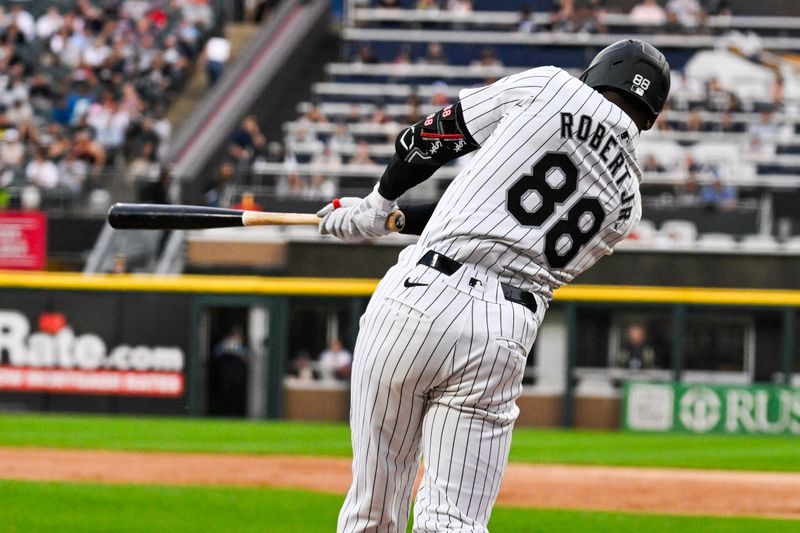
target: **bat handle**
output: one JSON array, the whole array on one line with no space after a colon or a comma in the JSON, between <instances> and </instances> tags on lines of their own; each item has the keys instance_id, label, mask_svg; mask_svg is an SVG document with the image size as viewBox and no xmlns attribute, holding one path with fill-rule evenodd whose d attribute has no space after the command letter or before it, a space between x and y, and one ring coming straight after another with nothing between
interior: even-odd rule
<instances>
[{"instance_id":1,"label":"bat handle","mask_svg":"<svg viewBox=\"0 0 800 533\"><path fill-rule=\"evenodd\" d=\"M399 210L395 210L390 213L387 217L386 222L386 229L387 229L393 232L401 232L404 228L406 223L406 219L404 213Z\"/></svg>"}]
</instances>

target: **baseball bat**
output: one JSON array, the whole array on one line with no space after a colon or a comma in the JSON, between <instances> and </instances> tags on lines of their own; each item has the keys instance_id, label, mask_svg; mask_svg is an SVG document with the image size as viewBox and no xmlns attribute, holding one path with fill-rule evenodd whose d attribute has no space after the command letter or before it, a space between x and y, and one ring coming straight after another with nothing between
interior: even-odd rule
<instances>
[{"instance_id":1,"label":"baseball bat","mask_svg":"<svg viewBox=\"0 0 800 533\"><path fill-rule=\"evenodd\" d=\"M108 222L114 229L145 229L162 230L183 229L187 230L229 227L241 227L271 225L318 225L320 218L313 214L267 212L186 205L138 204L118 203L111 206L108 215ZM386 222L386 228L393 232L399 232L405 227L405 217L401 210L390 212Z\"/></svg>"}]
</instances>

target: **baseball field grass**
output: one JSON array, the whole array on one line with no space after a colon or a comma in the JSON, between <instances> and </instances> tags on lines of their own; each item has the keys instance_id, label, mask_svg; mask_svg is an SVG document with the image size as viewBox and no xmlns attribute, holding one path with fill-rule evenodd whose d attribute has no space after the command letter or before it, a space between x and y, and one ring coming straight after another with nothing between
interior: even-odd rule
<instances>
[{"instance_id":1,"label":"baseball field grass","mask_svg":"<svg viewBox=\"0 0 800 533\"><path fill-rule=\"evenodd\" d=\"M34 532L41 531L86 532L226 531L313 532L332 531L342 495L291 489L202 486L137 485L36 481L0 481L0 532ZM0 447L29 447L207 453L282 454L349 457L349 432L345 425L154 418L0 414ZM516 429L510 461L514 462L670 467L785 472L800 472L800 442L796 438L669 435ZM496 506L490 525L491 532L642 532L800 532L800 520L735 517L684 516L641 513L534 509Z\"/></svg>"},{"instance_id":2,"label":"baseball field grass","mask_svg":"<svg viewBox=\"0 0 800 533\"><path fill-rule=\"evenodd\" d=\"M67 448L180 452L278 454L350 457L349 428L343 424L284 422L250 422L233 420L79 416L9 414L0 416L0 446L27 446ZM550 430L518 428L514 431L510 462L627 466L671 467L788 472L800 472L800 441L797 437L657 434Z\"/></svg>"},{"instance_id":3,"label":"baseball field grass","mask_svg":"<svg viewBox=\"0 0 800 533\"><path fill-rule=\"evenodd\" d=\"M0 508L0 531L11 533L47 532L53 531L90 533L99 532L242 532L328 533L334 530L341 496L295 490L193 487L133 486L57 483L0 482L3 504ZM579 532L608 533L626 531L701 533L741 533L800 532L800 521L735 518L715 518L623 513L522 509L497 507L489 524L492 532Z\"/></svg>"}]
</instances>

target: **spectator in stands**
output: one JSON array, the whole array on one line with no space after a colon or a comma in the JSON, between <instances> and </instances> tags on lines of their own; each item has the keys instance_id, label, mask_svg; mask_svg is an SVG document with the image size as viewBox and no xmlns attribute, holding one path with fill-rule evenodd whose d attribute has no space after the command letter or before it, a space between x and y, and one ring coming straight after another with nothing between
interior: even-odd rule
<instances>
[{"instance_id":1,"label":"spectator in stands","mask_svg":"<svg viewBox=\"0 0 800 533\"><path fill-rule=\"evenodd\" d=\"M60 29L63 23L63 19L60 14L57 6L49 6L44 14L40 16L36 23L36 35L39 39L44 40L48 39L56 32Z\"/></svg>"},{"instance_id":2,"label":"spectator in stands","mask_svg":"<svg viewBox=\"0 0 800 533\"><path fill-rule=\"evenodd\" d=\"M344 120L348 124L357 124L362 122L362 118L360 110L358 104L354 102L351 102L348 107L348 109Z\"/></svg>"},{"instance_id":3,"label":"spectator in stands","mask_svg":"<svg viewBox=\"0 0 800 533\"><path fill-rule=\"evenodd\" d=\"M736 192L733 186L724 183L718 169L712 169L713 177L713 183L703 186L700 193L701 199L705 206L712 209L723 210L731 209L735 206L736 196Z\"/></svg>"},{"instance_id":4,"label":"spectator in stands","mask_svg":"<svg viewBox=\"0 0 800 533\"><path fill-rule=\"evenodd\" d=\"M214 207L229 207L231 200L231 193L230 189L232 180L235 172L235 168L233 164L229 162L225 162L220 165L214 181L207 187L204 193L205 204Z\"/></svg>"},{"instance_id":5,"label":"spectator in stands","mask_svg":"<svg viewBox=\"0 0 800 533\"><path fill-rule=\"evenodd\" d=\"M447 9L448 11L457 15L470 15L473 11L473 6L471 0L448 0L447 5Z\"/></svg>"},{"instance_id":6,"label":"spectator in stands","mask_svg":"<svg viewBox=\"0 0 800 533\"><path fill-rule=\"evenodd\" d=\"M257 120L254 115L248 115L243 120L241 124L234 132L230 143L228 149L229 154L241 165L249 166L253 161L257 155L262 154L266 148L266 139L261 130Z\"/></svg>"},{"instance_id":7,"label":"spectator in stands","mask_svg":"<svg viewBox=\"0 0 800 533\"><path fill-rule=\"evenodd\" d=\"M143 203L164 204L169 204L169 192L171 180L171 172L169 168L165 166L160 169L158 179L153 181L149 181L144 184L139 191L138 201Z\"/></svg>"},{"instance_id":8,"label":"spectator in stands","mask_svg":"<svg viewBox=\"0 0 800 533\"><path fill-rule=\"evenodd\" d=\"M314 153L322 149L322 143L311 129L309 124L301 120L297 125L289 134L286 139L287 143L287 148L290 152L295 153L302 151L307 151Z\"/></svg>"},{"instance_id":9,"label":"spectator in stands","mask_svg":"<svg viewBox=\"0 0 800 533\"><path fill-rule=\"evenodd\" d=\"M365 166L377 164L370 158L370 146L365 140L361 139L357 143L355 151L353 156L349 162L350 165L358 165Z\"/></svg>"},{"instance_id":10,"label":"spectator in stands","mask_svg":"<svg viewBox=\"0 0 800 533\"><path fill-rule=\"evenodd\" d=\"M132 83L125 83L122 88L122 94L118 109L127 114L130 120L138 119L144 108L144 104L135 87Z\"/></svg>"},{"instance_id":11,"label":"spectator in stands","mask_svg":"<svg viewBox=\"0 0 800 533\"><path fill-rule=\"evenodd\" d=\"M80 126L94 99L89 83L84 79L78 79L78 80L67 95L67 106L69 119L68 125L74 127ZM79 77L85 76L85 73L80 71Z\"/></svg>"},{"instance_id":12,"label":"spectator in stands","mask_svg":"<svg viewBox=\"0 0 800 533\"><path fill-rule=\"evenodd\" d=\"M660 6L656 0L643 0L633 7L629 15L632 22L638 26L652 27L656 26L660 27L665 25L667 21L667 12Z\"/></svg>"},{"instance_id":13,"label":"spectator in stands","mask_svg":"<svg viewBox=\"0 0 800 533\"><path fill-rule=\"evenodd\" d=\"M151 141L144 141L136 147L135 155L126 167L125 181L130 185L149 177L155 167L156 155L156 151L155 144Z\"/></svg>"},{"instance_id":14,"label":"spectator in stands","mask_svg":"<svg viewBox=\"0 0 800 533\"><path fill-rule=\"evenodd\" d=\"M301 350L291 363L292 370L290 374L293 380L299 383L312 383L315 378L314 372L312 366L312 362L309 353L305 350Z\"/></svg>"},{"instance_id":15,"label":"spectator in stands","mask_svg":"<svg viewBox=\"0 0 800 533\"><path fill-rule=\"evenodd\" d=\"M21 170L24 160L24 154L25 152L23 144L19 141L19 134L18 130L12 128L5 131L4 142L0 148L0 164L5 168L14 171Z\"/></svg>"},{"instance_id":16,"label":"spectator in stands","mask_svg":"<svg viewBox=\"0 0 800 533\"><path fill-rule=\"evenodd\" d=\"M687 116L685 124L685 131L701 131L702 127L702 118L700 112L695 110L695 111L690 112Z\"/></svg>"},{"instance_id":17,"label":"spectator in stands","mask_svg":"<svg viewBox=\"0 0 800 533\"><path fill-rule=\"evenodd\" d=\"M312 101L308 110L305 114L303 118L308 121L312 123L327 123L328 121L327 117L325 116L320 107L319 102L315 101Z\"/></svg>"},{"instance_id":18,"label":"spectator in stands","mask_svg":"<svg viewBox=\"0 0 800 533\"><path fill-rule=\"evenodd\" d=\"M487 47L482 49L478 58L471 63L472 66L481 67L502 67L504 63L498 58L495 48Z\"/></svg>"},{"instance_id":19,"label":"spectator in stands","mask_svg":"<svg viewBox=\"0 0 800 533\"><path fill-rule=\"evenodd\" d=\"M285 197L290 196L297 197L301 197L305 196L307 187L305 180L296 172L291 172L279 181L276 187L276 195L279 197Z\"/></svg>"},{"instance_id":20,"label":"spectator in stands","mask_svg":"<svg viewBox=\"0 0 800 533\"><path fill-rule=\"evenodd\" d=\"M640 324L632 324L626 329L625 338L621 344L620 351L617 357L618 364L622 367L632 370L639 370L657 368L655 351L652 346L647 343L647 330Z\"/></svg>"},{"instance_id":21,"label":"spectator in stands","mask_svg":"<svg viewBox=\"0 0 800 533\"><path fill-rule=\"evenodd\" d=\"M785 102L784 93L784 87L783 80L777 75L773 83L771 96L772 102L772 110L777 112L783 110Z\"/></svg>"},{"instance_id":22,"label":"spectator in stands","mask_svg":"<svg viewBox=\"0 0 800 533\"><path fill-rule=\"evenodd\" d=\"M190 0L181 2L182 16L188 23L199 27L205 30L211 29L214 21L214 14L209 4L208 0Z\"/></svg>"},{"instance_id":23,"label":"spectator in stands","mask_svg":"<svg viewBox=\"0 0 800 533\"><path fill-rule=\"evenodd\" d=\"M675 188L674 193L674 198L677 204L682 205L696 205L700 199L700 195L698 177L698 170L693 170L688 172L684 181L679 183Z\"/></svg>"},{"instance_id":24,"label":"spectator in stands","mask_svg":"<svg viewBox=\"0 0 800 533\"><path fill-rule=\"evenodd\" d=\"M419 96L416 94L411 94L408 98L406 102L407 109L406 114L403 119L403 123L408 124L414 124L423 118Z\"/></svg>"},{"instance_id":25,"label":"spectator in stands","mask_svg":"<svg viewBox=\"0 0 800 533\"><path fill-rule=\"evenodd\" d=\"M336 125L333 133L328 142L328 145L332 152L340 155L351 151L355 145L354 140L345 122L339 121Z\"/></svg>"},{"instance_id":26,"label":"spectator in stands","mask_svg":"<svg viewBox=\"0 0 800 533\"><path fill-rule=\"evenodd\" d=\"M166 114L164 107L159 107L155 110L154 115L153 130L158 137L158 148L156 154L157 160L164 160L166 157L172 133L172 125Z\"/></svg>"},{"instance_id":27,"label":"spectator in stands","mask_svg":"<svg viewBox=\"0 0 800 533\"><path fill-rule=\"evenodd\" d=\"M113 160L117 157L122 155L122 149L127 129L129 125L129 115L121 109L110 92L106 92L101 103L92 104L87 119L88 125L93 128L95 137L109 155L109 159Z\"/></svg>"},{"instance_id":28,"label":"spectator in stands","mask_svg":"<svg viewBox=\"0 0 800 533\"><path fill-rule=\"evenodd\" d=\"M778 125L773 122L773 117L772 113L768 111L763 111L760 116L760 121L756 123L750 123L748 127L748 133L750 137L750 152L755 155L769 156L773 154L775 143L777 142L780 129Z\"/></svg>"},{"instance_id":29,"label":"spectator in stands","mask_svg":"<svg viewBox=\"0 0 800 533\"><path fill-rule=\"evenodd\" d=\"M532 33L536 31L537 27L534 18L534 13L530 5L524 5L520 11L517 26L517 31L524 33Z\"/></svg>"},{"instance_id":30,"label":"spectator in stands","mask_svg":"<svg viewBox=\"0 0 800 533\"><path fill-rule=\"evenodd\" d=\"M706 108L710 110L719 111L732 111L738 108L735 95L724 87L717 77L712 77L706 82L705 89Z\"/></svg>"},{"instance_id":31,"label":"spectator in stands","mask_svg":"<svg viewBox=\"0 0 800 533\"><path fill-rule=\"evenodd\" d=\"M394 9L403 8L399 0L376 0L375 7L386 9Z\"/></svg>"},{"instance_id":32,"label":"spectator in stands","mask_svg":"<svg viewBox=\"0 0 800 533\"><path fill-rule=\"evenodd\" d=\"M316 200L329 201L336 196L336 187L332 180L319 173L312 175L310 183L305 195L310 199Z\"/></svg>"},{"instance_id":33,"label":"spectator in stands","mask_svg":"<svg viewBox=\"0 0 800 533\"><path fill-rule=\"evenodd\" d=\"M206 44L203 55L203 59L205 63L205 68L209 86L214 85L223 74L224 66L230 58L231 50L231 43L222 35L218 35L210 38Z\"/></svg>"},{"instance_id":34,"label":"spectator in stands","mask_svg":"<svg viewBox=\"0 0 800 533\"><path fill-rule=\"evenodd\" d=\"M24 36L26 41L32 41L35 37L36 34L35 29L36 25L35 20L31 13L23 9L23 7L19 2L12 5L10 13L10 17L14 24Z\"/></svg>"},{"instance_id":35,"label":"spectator in stands","mask_svg":"<svg viewBox=\"0 0 800 533\"><path fill-rule=\"evenodd\" d=\"M143 145L148 144L152 146L152 152L151 159L155 162L160 140L159 134L155 131L153 118L150 116L144 116L140 122L134 122L128 130L129 145L133 147L134 153L139 153Z\"/></svg>"},{"instance_id":36,"label":"spectator in stands","mask_svg":"<svg viewBox=\"0 0 800 533\"><path fill-rule=\"evenodd\" d=\"M369 119L369 123L379 125L383 124L387 124L393 122L391 118L388 114L386 108L386 104L381 103L376 105Z\"/></svg>"},{"instance_id":37,"label":"spectator in stands","mask_svg":"<svg viewBox=\"0 0 800 533\"><path fill-rule=\"evenodd\" d=\"M697 162L691 154L687 154L683 159L682 166L683 170L689 174L702 172L703 168L703 165Z\"/></svg>"},{"instance_id":38,"label":"spectator in stands","mask_svg":"<svg viewBox=\"0 0 800 533\"><path fill-rule=\"evenodd\" d=\"M62 125L56 122L50 122L47 126L40 142L47 145L47 149L48 157L53 160L59 160L67 154L71 149L72 143Z\"/></svg>"},{"instance_id":39,"label":"spectator in stands","mask_svg":"<svg viewBox=\"0 0 800 533\"><path fill-rule=\"evenodd\" d=\"M548 31L573 31L572 17L574 13L572 5L572 0L553 0L548 15L548 22L541 28Z\"/></svg>"},{"instance_id":40,"label":"spectator in stands","mask_svg":"<svg viewBox=\"0 0 800 533\"><path fill-rule=\"evenodd\" d=\"M8 109L6 114L8 119L16 128L19 131L21 139L30 139L36 136L35 127L33 121L33 108L27 101L20 98L18 98L12 101L11 105Z\"/></svg>"},{"instance_id":41,"label":"spectator in stands","mask_svg":"<svg viewBox=\"0 0 800 533\"><path fill-rule=\"evenodd\" d=\"M333 151L329 145L325 145L320 152L315 154L312 158L312 164L321 168L330 169L336 169L342 166L342 161L339 153Z\"/></svg>"},{"instance_id":42,"label":"spectator in stands","mask_svg":"<svg viewBox=\"0 0 800 533\"><path fill-rule=\"evenodd\" d=\"M352 59L353 63L360 64L376 64L380 62L372 50L369 44L365 44L360 46L356 54Z\"/></svg>"},{"instance_id":43,"label":"spectator in stands","mask_svg":"<svg viewBox=\"0 0 800 533\"><path fill-rule=\"evenodd\" d=\"M669 0L666 5L666 10L669 23L676 24L681 28L688 31L695 31L705 23L705 14L698 0Z\"/></svg>"},{"instance_id":44,"label":"spectator in stands","mask_svg":"<svg viewBox=\"0 0 800 533\"><path fill-rule=\"evenodd\" d=\"M669 113L665 105L665 110L658 116L652 130L661 131L669 131L673 129L672 124L670 124Z\"/></svg>"},{"instance_id":45,"label":"spectator in stands","mask_svg":"<svg viewBox=\"0 0 800 533\"><path fill-rule=\"evenodd\" d=\"M432 10L436 11L440 10L441 6L441 2L436 0L417 0L416 7L417 10Z\"/></svg>"},{"instance_id":46,"label":"spectator in stands","mask_svg":"<svg viewBox=\"0 0 800 533\"><path fill-rule=\"evenodd\" d=\"M666 169L658 160L653 154L650 154L645 161L642 169L646 172L653 172L657 173L664 172Z\"/></svg>"},{"instance_id":47,"label":"spectator in stands","mask_svg":"<svg viewBox=\"0 0 800 533\"><path fill-rule=\"evenodd\" d=\"M575 31L586 33L605 33L608 31L603 21L604 18L607 13L607 9L605 5L605 0L587 0L584 2L580 2L578 6L574 11L574 25Z\"/></svg>"},{"instance_id":48,"label":"spectator in stands","mask_svg":"<svg viewBox=\"0 0 800 533\"><path fill-rule=\"evenodd\" d=\"M406 46L404 46L399 49L397 56L392 60L392 64L399 65L410 65L413 61L410 49Z\"/></svg>"},{"instance_id":49,"label":"spectator in stands","mask_svg":"<svg viewBox=\"0 0 800 533\"><path fill-rule=\"evenodd\" d=\"M431 98L429 103L433 106L440 107L446 106L450 103L449 98L447 92L447 84L443 82L439 81L434 84L434 93Z\"/></svg>"},{"instance_id":50,"label":"spectator in stands","mask_svg":"<svg viewBox=\"0 0 800 533\"><path fill-rule=\"evenodd\" d=\"M732 113L726 110L720 117L719 122L714 124L714 129L723 133L734 132L738 131L738 126L735 121Z\"/></svg>"},{"instance_id":51,"label":"spectator in stands","mask_svg":"<svg viewBox=\"0 0 800 533\"><path fill-rule=\"evenodd\" d=\"M428 44L425 56L420 59L420 63L431 65L445 65L449 64L449 61L445 54L442 45L439 43L433 42Z\"/></svg>"},{"instance_id":52,"label":"spectator in stands","mask_svg":"<svg viewBox=\"0 0 800 533\"><path fill-rule=\"evenodd\" d=\"M55 188L60 184L59 171L57 167L51 160L47 159L45 150L41 148L37 148L34 152L34 158L27 165L25 169L25 177L27 182L40 188L50 190Z\"/></svg>"},{"instance_id":53,"label":"spectator in stands","mask_svg":"<svg viewBox=\"0 0 800 533\"><path fill-rule=\"evenodd\" d=\"M58 164L59 176L59 182L72 192L73 196L77 198L81 195L89 172L89 168L86 162L77 158L73 152L69 151L60 160Z\"/></svg>"},{"instance_id":54,"label":"spectator in stands","mask_svg":"<svg viewBox=\"0 0 800 533\"><path fill-rule=\"evenodd\" d=\"M344 348L341 342L338 338L334 338L330 342L326 350L321 353L317 364L317 368L320 374L321 380L346 380L349 378L352 361L352 355L348 350Z\"/></svg>"}]
</instances>

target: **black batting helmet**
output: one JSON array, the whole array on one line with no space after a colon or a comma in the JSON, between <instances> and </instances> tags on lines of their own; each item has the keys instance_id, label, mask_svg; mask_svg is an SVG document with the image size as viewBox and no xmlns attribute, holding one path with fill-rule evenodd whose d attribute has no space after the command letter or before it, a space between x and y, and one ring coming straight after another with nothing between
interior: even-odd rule
<instances>
[{"instance_id":1,"label":"black batting helmet","mask_svg":"<svg viewBox=\"0 0 800 533\"><path fill-rule=\"evenodd\" d=\"M670 90L670 67L663 54L650 44L639 40L627 39L610 45L597 54L589 66L580 76L580 80L596 90L609 89L617 90L634 101L643 105L645 109L651 113L653 122L662 110Z\"/></svg>"}]
</instances>

